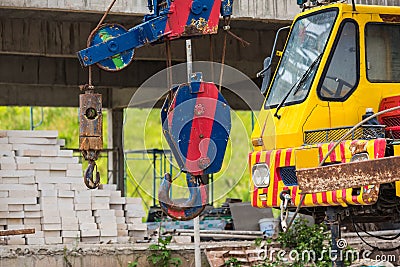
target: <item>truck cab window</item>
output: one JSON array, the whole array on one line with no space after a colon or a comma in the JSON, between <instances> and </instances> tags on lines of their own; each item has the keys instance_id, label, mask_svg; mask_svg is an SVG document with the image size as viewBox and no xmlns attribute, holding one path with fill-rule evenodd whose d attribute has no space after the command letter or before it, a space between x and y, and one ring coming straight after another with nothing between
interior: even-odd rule
<instances>
[{"instance_id":1,"label":"truck cab window","mask_svg":"<svg viewBox=\"0 0 400 267\"><path fill-rule=\"evenodd\" d=\"M356 23L352 21L346 21L342 26L338 40L336 42L333 53L330 58L326 69L322 78L322 84L319 88L318 92L321 99L333 101L343 101L349 96L358 83L359 72L358 61L359 57L358 55L359 51L357 43L358 32Z\"/></svg>"},{"instance_id":2,"label":"truck cab window","mask_svg":"<svg viewBox=\"0 0 400 267\"><path fill-rule=\"evenodd\" d=\"M375 23L368 23L365 32L366 45L367 75L368 80L372 82L400 82L400 26L391 24Z\"/></svg>"},{"instance_id":3,"label":"truck cab window","mask_svg":"<svg viewBox=\"0 0 400 267\"><path fill-rule=\"evenodd\" d=\"M287 44L274 79L270 87L265 104L265 108L273 108L279 105L291 89L303 78L304 80L299 87L292 91L285 102L285 105L295 104L303 101L307 96L313 81L320 62L313 67L313 63L324 51L335 21L337 14L337 9L330 9L330 10L299 18L293 25ZM308 76L304 79L305 72L309 72Z\"/></svg>"}]
</instances>

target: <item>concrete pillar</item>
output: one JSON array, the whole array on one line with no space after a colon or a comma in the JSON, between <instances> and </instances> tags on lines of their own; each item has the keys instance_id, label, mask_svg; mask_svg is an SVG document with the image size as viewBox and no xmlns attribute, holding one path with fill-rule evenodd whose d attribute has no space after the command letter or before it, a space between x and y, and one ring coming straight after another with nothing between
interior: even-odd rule
<instances>
[{"instance_id":1,"label":"concrete pillar","mask_svg":"<svg viewBox=\"0 0 400 267\"><path fill-rule=\"evenodd\" d=\"M121 191L122 196L125 196L124 170L124 165L123 142L123 109L111 109L110 111L112 119L111 118L112 123L107 127L112 128L112 147L117 151L114 153L113 164L113 169L116 175L113 179L117 185L117 190Z\"/></svg>"}]
</instances>

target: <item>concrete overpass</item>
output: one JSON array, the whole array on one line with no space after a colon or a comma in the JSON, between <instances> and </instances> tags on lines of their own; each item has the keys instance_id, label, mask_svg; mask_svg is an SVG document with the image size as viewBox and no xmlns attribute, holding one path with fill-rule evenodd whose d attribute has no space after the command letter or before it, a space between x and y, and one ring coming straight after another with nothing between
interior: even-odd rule
<instances>
[{"instance_id":1,"label":"concrete overpass","mask_svg":"<svg viewBox=\"0 0 400 267\"><path fill-rule=\"evenodd\" d=\"M80 67L75 52L85 47L87 38L112 0L0 0L0 105L35 106L57 106L78 107L78 85L87 83L87 70ZM244 48L236 40L229 38L228 52L225 63L241 71L256 81L255 75L262 67L262 60L270 54L275 33L278 28L289 24L295 15L300 11L295 0L234 0L234 17L231 24L232 31L251 43L250 47ZM110 109L110 136L112 148L122 148L122 130L123 110L128 104L130 97L145 80L165 67L166 52L163 44L150 47L144 47L137 50L134 62L126 69L117 73L107 73L95 67L93 79L97 91L103 93L103 107ZM118 0L105 22L115 22L130 28L141 22L143 15L148 13L145 0ZM216 62L220 60L222 52L223 34L217 34L210 47L209 38L196 39L193 46L194 60L209 60L211 48ZM174 41L172 47L173 64L186 61L184 41ZM238 109L249 108L234 94L227 92L224 94L233 108ZM400 5L400 0L359 0L358 2L373 4ZM119 189L123 191L123 173L119 172L116 180ZM249 98L254 100L254 105L258 105L262 99L256 96ZM116 169L123 170L124 164L120 160ZM120 149L118 158L123 159L122 149Z\"/></svg>"}]
</instances>

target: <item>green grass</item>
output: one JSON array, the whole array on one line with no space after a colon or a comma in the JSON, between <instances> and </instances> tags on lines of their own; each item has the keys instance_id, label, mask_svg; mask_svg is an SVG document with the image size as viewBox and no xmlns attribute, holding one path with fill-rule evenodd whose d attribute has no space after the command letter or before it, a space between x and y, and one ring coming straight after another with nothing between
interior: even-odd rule
<instances>
[{"instance_id":1,"label":"green grass","mask_svg":"<svg viewBox=\"0 0 400 267\"><path fill-rule=\"evenodd\" d=\"M247 167L247 155L250 150L249 136L251 131L251 113L246 111L232 112L232 130L223 165L222 170L214 176L214 198L217 204L221 204L227 198L240 198L244 201L248 201L250 197L249 186L249 175ZM128 109L125 114L124 133L124 142L125 150L136 150L158 148L170 149L162 136L159 109ZM67 148L79 148L79 125L78 108L56 108L44 107L43 112L43 122L34 129L39 130L58 130L60 139L65 139ZM152 166L152 161L145 157L140 160L126 160L128 168L127 175L127 196L142 197L148 206L152 204L153 171ZM0 107L0 129L11 130L30 130L30 107ZM185 185L185 180L183 175L174 182L173 197L187 197L187 191L179 186ZM106 158L102 158L98 162L103 184L107 182L107 173ZM103 121L104 147L107 147L107 112L103 110ZM41 107L34 107L34 125L41 121ZM174 168L173 175L178 173ZM162 172L157 174L162 177ZM161 172L158 167L157 172Z\"/></svg>"}]
</instances>

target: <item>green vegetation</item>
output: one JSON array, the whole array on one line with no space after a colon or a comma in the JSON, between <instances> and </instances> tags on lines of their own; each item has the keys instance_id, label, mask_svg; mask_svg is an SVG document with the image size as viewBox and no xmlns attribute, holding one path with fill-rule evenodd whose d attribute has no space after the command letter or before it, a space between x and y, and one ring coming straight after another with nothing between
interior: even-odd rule
<instances>
[{"instance_id":1,"label":"green vegetation","mask_svg":"<svg viewBox=\"0 0 400 267\"><path fill-rule=\"evenodd\" d=\"M158 239L158 243L156 244L152 244L149 246L149 250L153 253L147 257L147 261L154 266L167 267L173 266L177 267L181 265L182 263L181 259L176 257L172 257L172 255L171 250L167 247L170 243L172 239L172 236L167 236L163 237L159 237Z\"/></svg>"},{"instance_id":2,"label":"green vegetation","mask_svg":"<svg viewBox=\"0 0 400 267\"><path fill-rule=\"evenodd\" d=\"M232 125L231 138L228 144L227 151L221 171L214 175L214 195L215 205L221 204L227 197L234 198L240 198L245 201L249 201L250 197L249 186L249 175L247 167L248 155L250 149L249 136L251 132L251 113L246 111L232 112ZM169 149L162 135L159 109L128 109L125 114L124 133L125 150L162 149ZM34 129L39 130L58 130L60 139L65 139L65 148L79 148L79 117L78 108L59 108L43 107L43 122ZM152 161L145 155L144 160L127 160L127 196L142 197L145 201L147 207L151 206L153 201L152 197L153 175ZM30 130L30 107L0 107L0 129L7 130ZM187 197L187 190L179 187L186 184L182 174L181 178L174 181L173 197ZM97 163L101 176L101 183L107 183L107 158L100 158ZM103 119L104 147L107 147L107 111L103 110ZM41 121L41 107L35 107L33 111L35 126ZM161 177L160 168L157 166L157 175ZM179 172L173 167L173 176ZM88 165L83 161L83 169Z\"/></svg>"}]
</instances>

